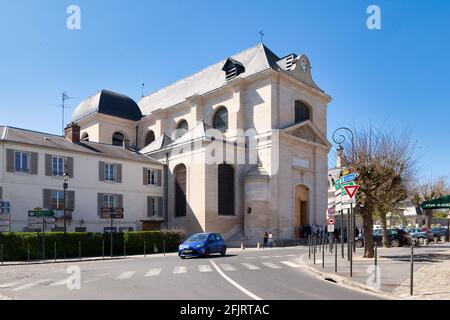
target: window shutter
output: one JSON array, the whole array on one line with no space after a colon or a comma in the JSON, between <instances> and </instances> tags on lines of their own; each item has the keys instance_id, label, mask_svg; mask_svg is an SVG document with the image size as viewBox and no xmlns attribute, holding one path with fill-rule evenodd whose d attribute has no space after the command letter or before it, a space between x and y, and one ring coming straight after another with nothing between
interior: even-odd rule
<instances>
[{"instance_id":1,"label":"window shutter","mask_svg":"<svg viewBox=\"0 0 450 320\"><path fill-rule=\"evenodd\" d=\"M38 153L36 152L31 152L31 159L30 174L37 175L38 173Z\"/></svg>"},{"instance_id":2,"label":"window shutter","mask_svg":"<svg viewBox=\"0 0 450 320\"><path fill-rule=\"evenodd\" d=\"M3 191L1 185L0 188L0 199L3 199Z\"/></svg>"},{"instance_id":3,"label":"window shutter","mask_svg":"<svg viewBox=\"0 0 450 320\"><path fill-rule=\"evenodd\" d=\"M122 183L122 164L115 164L116 176L116 181L114 182L118 183Z\"/></svg>"},{"instance_id":4,"label":"window shutter","mask_svg":"<svg viewBox=\"0 0 450 320\"><path fill-rule=\"evenodd\" d=\"M160 170L156 170L156 180L157 186L161 186L162 171Z\"/></svg>"},{"instance_id":5,"label":"window shutter","mask_svg":"<svg viewBox=\"0 0 450 320\"><path fill-rule=\"evenodd\" d=\"M51 190L47 189L44 189L43 192L43 208L46 209L50 209L51 207Z\"/></svg>"},{"instance_id":6,"label":"window shutter","mask_svg":"<svg viewBox=\"0 0 450 320\"><path fill-rule=\"evenodd\" d=\"M105 163L101 161L99 163L99 181L105 181Z\"/></svg>"},{"instance_id":7,"label":"window shutter","mask_svg":"<svg viewBox=\"0 0 450 320\"><path fill-rule=\"evenodd\" d=\"M123 208L123 195L121 194L116 194L116 206L119 208Z\"/></svg>"},{"instance_id":8,"label":"window shutter","mask_svg":"<svg viewBox=\"0 0 450 320\"><path fill-rule=\"evenodd\" d=\"M14 150L12 149L6 149L7 171L8 172L15 172L15 167L14 154Z\"/></svg>"},{"instance_id":9,"label":"window shutter","mask_svg":"<svg viewBox=\"0 0 450 320\"><path fill-rule=\"evenodd\" d=\"M158 197L157 199L158 217L162 217L163 215L163 197Z\"/></svg>"},{"instance_id":10,"label":"window shutter","mask_svg":"<svg viewBox=\"0 0 450 320\"><path fill-rule=\"evenodd\" d=\"M103 206L103 195L104 197L103 193L97 193L97 200L98 212L98 216L100 216L101 210L101 209Z\"/></svg>"},{"instance_id":11,"label":"window shutter","mask_svg":"<svg viewBox=\"0 0 450 320\"><path fill-rule=\"evenodd\" d=\"M52 176L52 155L48 154L45 154L45 176Z\"/></svg>"},{"instance_id":12,"label":"window shutter","mask_svg":"<svg viewBox=\"0 0 450 320\"><path fill-rule=\"evenodd\" d=\"M72 212L75 208L75 191L68 191L67 194L67 209L72 210Z\"/></svg>"},{"instance_id":13,"label":"window shutter","mask_svg":"<svg viewBox=\"0 0 450 320\"><path fill-rule=\"evenodd\" d=\"M72 157L67 157L67 161L68 173L69 177L72 178L74 177L74 158Z\"/></svg>"},{"instance_id":14,"label":"window shutter","mask_svg":"<svg viewBox=\"0 0 450 320\"><path fill-rule=\"evenodd\" d=\"M143 168L143 185L148 185L148 170L147 168Z\"/></svg>"},{"instance_id":15,"label":"window shutter","mask_svg":"<svg viewBox=\"0 0 450 320\"><path fill-rule=\"evenodd\" d=\"M147 197L147 216L150 217L151 217L153 212L153 208L152 197Z\"/></svg>"}]
</instances>

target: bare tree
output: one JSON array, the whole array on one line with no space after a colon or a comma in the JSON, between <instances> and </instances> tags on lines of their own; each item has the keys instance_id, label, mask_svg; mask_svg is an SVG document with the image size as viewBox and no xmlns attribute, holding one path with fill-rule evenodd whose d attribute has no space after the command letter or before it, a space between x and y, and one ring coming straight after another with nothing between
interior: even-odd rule
<instances>
[{"instance_id":1,"label":"bare tree","mask_svg":"<svg viewBox=\"0 0 450 320\"><path fill-rule=\"evenodd\" d=\"M356 181L360 187L356 200L363 220L365 250L364 257L369 258L374 257L372 236L374 213L378 213L383 226L383 243L389 246L386 224L386 216L388 212L393 212L397 204L406 199L408 194L408 189L413 179L415 170L414 146L406 132L400 133L394 130L390 131L369 129L362 128L355 133L354 141L344 149L344 165L358 174Z\"/></svg>"},{"instance_id":2,"label":"bare tree","mask_svg":"<svg viewBox=\"0 0 450 320\"><path fill-rule=\"evenodd\" d=\"M423 183L418 185L413 188L411 197L414 205L419 208L422 202L427 201L438 199L449 194L450 194L450 188L445 177L433 178L435 177L431 177ZM433 210L427 209L423 211L426 221L426 225L429 229L431 227L433 215Z\"/></svg>"}]
</instances>

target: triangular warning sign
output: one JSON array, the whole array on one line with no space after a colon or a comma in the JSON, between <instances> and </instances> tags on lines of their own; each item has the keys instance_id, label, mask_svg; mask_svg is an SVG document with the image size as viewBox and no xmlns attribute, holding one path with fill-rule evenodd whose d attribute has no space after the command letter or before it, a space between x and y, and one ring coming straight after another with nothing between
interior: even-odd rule
<instances>
[{"instance_id":1,"label":"triangular warning sign","mask_svg":"<svg viewBox=\"0 0 450 320\"><path fill-rule=\"evenodd\" d=\"M346 192L348 196L352 199L354 198L359 188L359 186L357 185L353 186L346 186L344 187Z\"/></svg>"}]
</instances>

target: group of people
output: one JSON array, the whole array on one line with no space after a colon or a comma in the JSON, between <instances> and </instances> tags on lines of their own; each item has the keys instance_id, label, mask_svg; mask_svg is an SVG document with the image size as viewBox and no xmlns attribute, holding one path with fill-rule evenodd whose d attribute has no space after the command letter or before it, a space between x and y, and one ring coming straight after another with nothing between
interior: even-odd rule
<instances>
[{"instance_id":1,"label":"group of people","mask_svg":"<svg viewBox=\"0 0 450 320\"><path fill-rule=\"evenodd\" d=\"M266 248L269 243L269 247L273 247L273 236L271 231L267 232L266 231L263 237L263 248Z\"/></svg>"}]
</instances>

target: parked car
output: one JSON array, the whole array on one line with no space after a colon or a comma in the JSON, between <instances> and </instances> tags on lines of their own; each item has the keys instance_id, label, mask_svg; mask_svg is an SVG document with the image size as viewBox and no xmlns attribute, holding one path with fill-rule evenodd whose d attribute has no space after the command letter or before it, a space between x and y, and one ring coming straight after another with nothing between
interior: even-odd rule
<instances>
[{"instance_id":1,"label":"parked car","mask_svg":"<svg viewBox=\"0 0 450 320\"><path fill-rule=\"evenodd\" d=\"M382 226L380 225L373 225L373 230L377 230L382 229Z\"/></svg>"},{"instance_id":2,"label":"parked car","mask_svg":"<svg viewBox=\"0 0 450 320\"><path fill-rule=\"evenodd\" d=\"M441 241L446 241L447 238L448 240L449 231L447 228L441 227L434 227L430 229L433 234L434 238L436 238L440 240Z\"/></svg>"},{"instance_id":3,"label":"parked car","mask_svg":"<svg viewBox=\"0 0 450 320\"><path fill-rule=\"evenodd\" d=\"M223 257L226 253L227 248L225 242L223 238L220 234L214 233L199 233L191 236L180 245L178 249L178 255L183 259L187 257L207 257L213 253L220 253Z\"/></svg>"},{"instance_id":4,"label":"parked car","mask_svg":"<svg viewBox=\"0 0 450 320\"><path fill-rule=\"evenodd\" d=\"M433 232L425 228L411 228L413 229L409 229L409 234L413 240L415 240L419 241L420 244L424 244L426 238L430 243L430 241L434 241L434 237Z\"/></svg>"},{"instance_id":5,"label":"parked car","mask_svg":"<svg viewBox=\"0 0 450 320\"><path fill-rule=\"evenodd\" d=\"M411 243L411 239L409 235L406 231L399 229L388 229L388 234L391 247L399 247L404 245L408 245ZM375 229L372 233L374 243L379 244L377 245L382 245L382 229ZM363 234L355 239L356 247L360 248L364 246L364 239Z\"/></svg>"}]
</instances>

